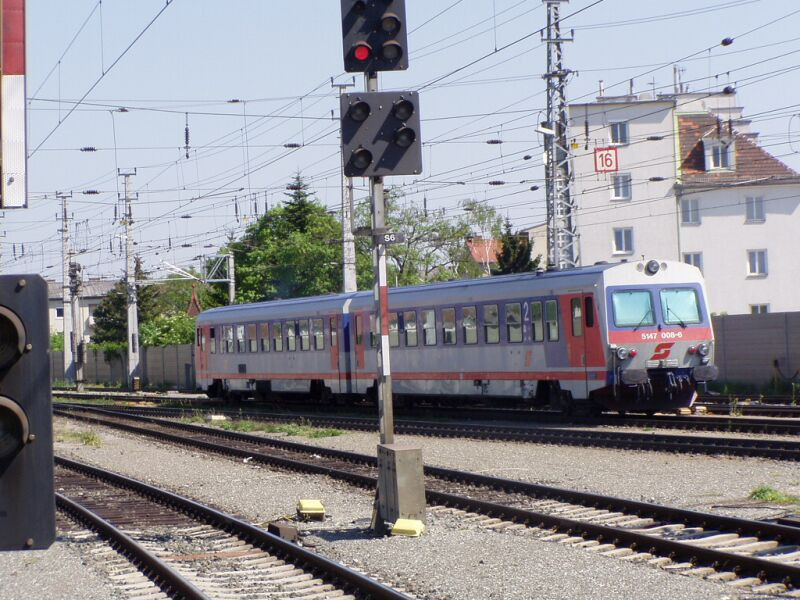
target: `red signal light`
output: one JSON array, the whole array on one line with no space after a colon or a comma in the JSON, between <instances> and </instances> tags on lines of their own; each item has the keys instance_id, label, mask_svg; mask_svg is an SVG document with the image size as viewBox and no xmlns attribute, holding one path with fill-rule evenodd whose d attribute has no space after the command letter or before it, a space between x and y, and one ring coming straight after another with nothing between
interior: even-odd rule
<instances>
[{"instance_id":1,"label":"red signal light","mask_svg":"<svg viewBox=\"0 0 800 600\"><path fill-rule=\"evenodd\" d=\"M354 50L354 55L356 59L360 61L364 61L369 60L372 56L372 48L368 44L364 43L360 43L355 45Z\"/></svg>"}]
</instances>

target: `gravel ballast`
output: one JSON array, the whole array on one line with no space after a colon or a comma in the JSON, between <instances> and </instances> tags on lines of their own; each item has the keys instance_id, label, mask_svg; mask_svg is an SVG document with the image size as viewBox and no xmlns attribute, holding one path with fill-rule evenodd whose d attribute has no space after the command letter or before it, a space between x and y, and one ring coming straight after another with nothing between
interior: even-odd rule
<instances>
[{"instance_id":1,"label":"gravel ballast","mask_svg":"<svg viewBox=\"0 0 800 600\"><path fill-rule=\"evenodd\" d=\"M154 483L260 524L293 513L298 498L322 499L330 517L322 523L308 523L301 527L309 532L305 540L320 552L394 584L398 584L426 599L488 599L645 597L655 599L745 598L753 596L716 583L682 576L642 564L637 564L538 539L528 531L500 533L480 528L452 514L429 513L427 533L420 539L374 538L367 532L373 493L322 477L284 472L157 443L103 428L95 428L102 438L99 448L59 442L57 452ZM540 463L547 464L547 479L559 470L559 460L540 460L557 447L504 443L472 442L423 439L425 462L541 482ZM660 477L646 470L639 472L643 480L635 485L637 470L647 468L648 464L621 462L622 456L637 459L648 456L654 469L672 457L655 454L568 448L569 452L582 452L584 457L561 458L561 470L568 478L586 474L583 480L558 481L553 483L582 489L603 487L603 478L612 478L607 483L618 496L625 485L638 492L627 496L639 498L643 488L650 495L674 496L670 486L682 459L729 462L706 457L676 457L672 477ZM314 441L318 444L374 454L376 435L348 434ZM57 428L84 428L73 422L57 418ZM618 468L600 468L612 458ZM0 554L0 574L5 570L5 558ZM0 579L0 597L6 598ZM537 449L541 457L529 455ZM712 474L705 472L706 482Z\"/></svg>"}]
</instances>

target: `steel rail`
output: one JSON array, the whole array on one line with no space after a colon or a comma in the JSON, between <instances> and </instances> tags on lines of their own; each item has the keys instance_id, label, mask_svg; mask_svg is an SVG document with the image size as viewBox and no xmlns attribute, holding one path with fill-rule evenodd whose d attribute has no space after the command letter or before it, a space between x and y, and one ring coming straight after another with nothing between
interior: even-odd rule
<instances>
[{"instance_id":1,"label":"steel rail","mask_svg":"<svg viewBox=\"0 0 800 600\"><path fill-rule=\"evenodd\" d=\"M766 580L777 581L796 587L800 586L800 568L755 557L729 553L656 537L622 528L599 525L454 495L433 490L426 490L426 496L430 502L452 506L464 507L469 510L535 526L553 527L563 531L578 532L586 536L631 546L644 551L652 547L659 553L707 564L718 570L731 570L738 574L749 574ZM794 527L719 515L582 492L436 467L425 466L425 474L431 477L582 505L588 507L629 513L656 520L736 533L742 535L773 539L784 545L800 545L800 530ZM193 446L217 453L235 456L303 472L320 474L347 481L361 487L370 488L375 486L377 478L335 468L212 443L96 418L66 413L66 415L183 445ZM360 464L377 465L376 457L231 432L210 430L206 427L171 423L148 417L132 417L140 420L173 427L180 430L209 432L216 437L239 440L325 456ZM131 419L128 415L113 415L108 416Z\"/></svg>"},{"instance_id":2,"label":"steel rail","mask_svg":"<svg viewBox=\"0 0 800 600\"><path fill-rule=\"evenodd\" d=\"M176 508L196 519L237 536L251 544L271 553L284 557L300 568L323 574L324 578L338 586L376 600L408 600L408 596L395 590L345 566L283 539L237 518L184 497L125 476L69 459L56 456L55 464L111 483L119 487L131 490L153 500Z\"/></svg>"},{"instance_id":3,"label":"steel rail","mask_svg":"<svg viewBox=\"0 0 800 600\"><path fill-rule=\"evenodd\" d=\"M205 594L168 565L130 537L110 523L76 502L57 492L55 495L57 507L108 541L113 547L127 558L169 597L187 600L212 600ZM58 456L55 464L60 464Z\"/></svg>"},{"instance_id":4,"label":"steel rail","mask_svg":"<svg viewBox=\"0 0 800 600\"><path fill-rule=\"evenodd\" d=\"M452 424L417 421L397 420L395 425L397 432L412 435L485 439L620 449L644 449L648 450L691 453L720 454L788 460L800 460L800 441L790 441L755 438L710 437L581 429L516 427L491 424ZM342 417L313 417L304 417L313 425L364 431L376 431L377 419ZM101 410L129 415L183 415L182 409L165 409L145 407L101 408L86 406L85 410ZM276 414L232 413L233 417L295 422L298 417Z\"/></svg>"}]
</instances>

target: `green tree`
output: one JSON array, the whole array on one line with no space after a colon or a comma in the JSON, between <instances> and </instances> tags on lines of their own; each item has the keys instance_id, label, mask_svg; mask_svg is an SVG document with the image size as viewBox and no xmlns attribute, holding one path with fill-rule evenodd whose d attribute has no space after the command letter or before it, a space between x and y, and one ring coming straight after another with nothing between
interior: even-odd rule
<instances>
[{"instance_id":1,"label":"green tree","mask_svg":"<svg viewBox=\"0 0 800 600\"><path fill-rule=\"evenodd\" d=\"M51 351L58 352L64 352L64 335L63 331L51 334L50 341L50 347Z\"/></svg>"},{"instance_id":2,"label":"green tree","mask_svg":"<svg viewBox=\"0 0 800 600\"><path fill-rule=\"evenodd\" d=\"M283 206L274 207L248 228L240 239L230 242L225 251L233 251L235 263L237 302L242 303L284 298L301 297L339 292L342 287L342 247L340 222L319 203L298 173L288 187L287 199ZM370 266L369 257L360 256L357 263L359 282L367 283ZM212 300L227 304L227 290L225 285L218 285L212 295Z\"/></svg>"},{"instance_id":3,"label":"green tree","mask_svg":"<svg viewBox=\"0 0 800 600\"><path fill-rule=\"evenodd\" d=\"M533 260L531 259L532 247L529 236L525 233L520 231L513 234L510 221L506 219L503 235L501 237L502 248L497 255L498 268L492 269L492 275L502 275L514 273L530 272L536 269L540 260L538 256Z\"/></svg>"},{"instance_id":4,"label":"green tree","mask_svg":"<svg viewBox=\"0 0 800 600\"><path fill-rule=\"evenodd\" d=\"M146 346L162 346L194 343L195 318L185 313L179 314L161 314L141 324L140 331L141 345Z\"/></svg>"}]
</instances>

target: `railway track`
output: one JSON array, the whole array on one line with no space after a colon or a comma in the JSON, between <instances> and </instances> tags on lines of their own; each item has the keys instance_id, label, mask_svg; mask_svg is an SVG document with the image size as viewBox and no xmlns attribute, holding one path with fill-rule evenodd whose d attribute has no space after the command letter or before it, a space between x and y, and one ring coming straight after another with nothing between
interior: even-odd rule
<instances>
[{"instance_id":1,"label":"railway track","mask_svg":"<svg viewBox=\"0 0 800 600\"><path fill-rule=\"evenodd\" d=\"M243 597L254 600L276 598L322 598L393 600L408 599L406 595L354 571L224 513L171 493L123 476L57 456L55 474L58 510L80 525L64 532L65 538L85 541L93 536L84 530L89 529L109 544L106 548L95 548L95 556L110 564L103 565L124 598L181 598L191 600Z\"/></svg>"},{"instance_id":2,"label":"railway track","mask_svg":"<svg viewBox=\"0 0 800 600\"><path fill-rule=\"evenodd\" d=\"M454 437L609 448L759 457L783 460L800 460L800 441L792 441L758 438L683 435L611 431L594 428L505 426L499 424L449 423L403 420L394 421L397 433L436 437ZM320 427L330 427L360 431L376 431L378 426L377 419L373 417L328 417L309 415L298 416L275 413L229 411L230 418L244 418L277 422L294 422L299 421ZM114 412L140 416L177 418L196 415L196 410L152 407L115 407L111 409L100 409L85 405L85 410L103 410L107 413ZM800 433L800 425L793 423L784 425L783 433ZM64 404L65 408L82 406Z\"/></svg>"},{"instance_id":3,"label":"railway track","mask_svg":"<svg viewBox=\"0 0 800 600\"><path fill-rule=\"evenodd\" d=\"M497 408L461 407L456 408L423 406L410 408L395 406L395 414L408 418L424 418L539 423L589 425L604 425L622 427L657 428L751 433L800 434L800 406L768 404L733 404L717 403L697 403L707 411L708 415L659 415L647 418L636 415L605 414L595 417L567 417L557 411ZM83 400L106 399L122 402L184 403L201 409L208 406L220 407L219 403L208 399L205 395L187 394L132 394L125 392L75 391L55 390L53 396L79 401ZM282 410L310 413L322 413L337 410L346 410L352 413L370 408L357 405L340 409L327 405L295 402L284 406L256 405L266 410L251 410L254 404L249 404L246 413L255 417L260 412ZM225 409L230 412L242 412L236 409Z\"/></svg>"},{"instance_id":4,"label":"railway track","mask_svg":"<svg viewBox=\"0 0 800 600\"><path fill-rule=\"evenodd\" d=\"M511 532L530 532L543 538L630 560L643 561L668 569L732 583L737 586L753 586L754 591L774 593L800 588L800 529L790 526L735 518L516 481L449 469L425 466L426 499L433 511L465 513L482 527ZM374 457L290 442L143 417L80 409L59 410L58 414L172 443L291 470L330 476L370 490L376 486L376 461Z\"/></svg>"}]
</instances>

